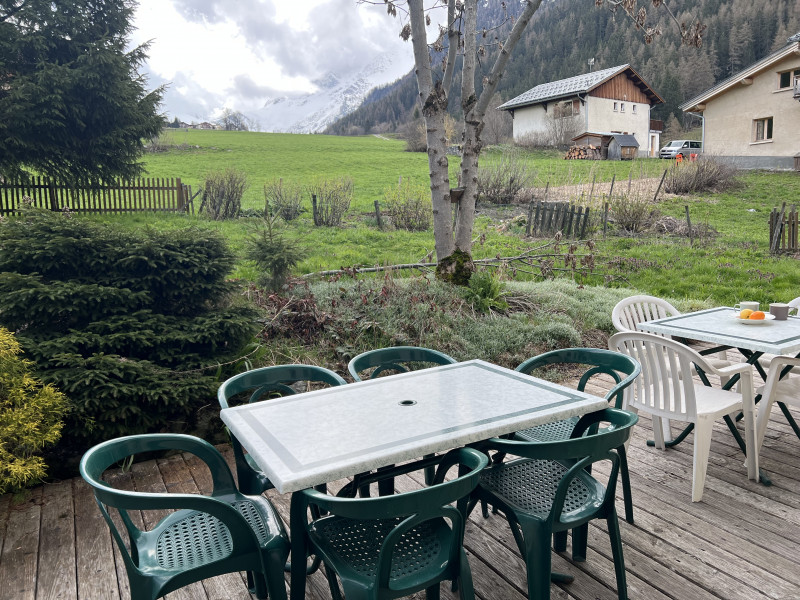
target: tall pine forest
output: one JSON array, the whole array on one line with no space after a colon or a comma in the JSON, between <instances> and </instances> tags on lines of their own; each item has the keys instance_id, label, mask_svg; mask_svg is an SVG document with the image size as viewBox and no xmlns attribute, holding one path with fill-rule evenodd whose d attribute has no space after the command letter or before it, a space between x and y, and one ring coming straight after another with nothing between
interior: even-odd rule
<instances>
[{"instance_id":1,"label":"tall pine forest","mask_svg":"<svg viewBox=\"0 0 800 600\"><path fill-rule=\"evenodd\" d=\"M516 48L498 89L503 102L537 85L588 72L590 59L594 59L593 70L629 63L666 102L653 109L653 118L667 120L671 114L681 118L680 104L782 46L788 37L800 31L800 0L666 0L679 21L689 23L696 17L708 26L701 49L682 47L677 26L663 9L655 9L649 1L642 0L641 4L647 7L651 20L656 21L663 33L650 44L645 43L641 33L621 10L615 13L605 8L597 8L592 0L553 0L543 3ZM339 135L394 131L418 116L416 80L411 72L400 80L372 91L358 109L330 126L325 132ZM479 18L486 28L503 20L503 3L512 8L516 3L491 0L479 9ZM492 44L494 34L487 35L487 57L481 67L486 72L494 59ZM455 84L449 108L454 116L460 116L460 99ZM505 36L502 26L496 34L501 39ZM476 77L476 84L480 90L482 77Z\"/></svg>"}]
</instances>

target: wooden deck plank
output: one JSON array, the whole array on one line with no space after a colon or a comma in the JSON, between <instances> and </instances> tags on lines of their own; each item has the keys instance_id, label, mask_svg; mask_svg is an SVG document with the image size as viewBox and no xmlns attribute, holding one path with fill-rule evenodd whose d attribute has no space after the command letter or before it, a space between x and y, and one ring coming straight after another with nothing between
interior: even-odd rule
<instances>
[{"instance_id":1,"label":"wooden deck plank","mask_svg":"<svg viewBox=\"0 0 800 600\"><path fill-rule=\"evenodd\" d=\"M12 506L9 514L7 530L0 559L0 598L13 598L17 600L35 600L39 539L41 523L41 509L42 487L32 489L27 500L19 505Z\"/></svg>"},{"instance_id":2,"label":"wooden deck plank","mask_svg":"<svg viewBox=\"0 0 800 600\"><path fill-rule=\"evenodd\" d=\"M96 503L91 487L80 478L72 480L73 500L75 519L77 598L84 600L96 598L104 600L119 600L121 587L127 592L127 576L107 524Z\"/></svg>"},{"instance_id":3,"label":"wooden deck plank","mask_svg":"<svg viewBox=\"0 0 800 600\"><path fill-rule=\"evenodd\" d=\"M63 600L77 597L75 529L75 517L73 505L72 480L68 480L43 486L42 510L37 585L36 596L37 600Z\"/></svg>"}]
</instances>

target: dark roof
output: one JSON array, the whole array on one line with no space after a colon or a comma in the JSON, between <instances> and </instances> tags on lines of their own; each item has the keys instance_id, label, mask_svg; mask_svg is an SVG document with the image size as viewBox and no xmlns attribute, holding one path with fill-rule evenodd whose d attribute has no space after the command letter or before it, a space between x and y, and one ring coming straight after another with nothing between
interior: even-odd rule
<instances>
[{"instance_id":1,"label":"dark roof","mask_svg":"<svg viewBox=\"0 0 800 600\"><path fill-rule=\"evenodd\" d=\"M619 74L628 71L628 75L641 90L646 94L653 104L658 104L664 102L642 79L630 65L626 64L594 72L588 73L565 79L539 85L529 90L498 107L502 111L529 105L543 103L548 101L587 93Z\"/></svg>"},{"instance_id":2,"label":"dark roof","mask_svg":"<svg viewBox=\"0 0 800 600\"><path fill-rule=\"evenodd\" d=\"M613 134L611 135L621 147L640 147L638 142L633 135L625 134Z\"/></svg>"}]
</instances>

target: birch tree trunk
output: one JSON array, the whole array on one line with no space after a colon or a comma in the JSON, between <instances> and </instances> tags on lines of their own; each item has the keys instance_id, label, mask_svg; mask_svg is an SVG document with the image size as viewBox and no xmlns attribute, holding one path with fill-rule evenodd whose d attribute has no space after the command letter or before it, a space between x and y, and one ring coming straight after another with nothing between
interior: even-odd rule
<instances>
[{"instance_id":1,"label":"birch tree trunk","mask_svg":"<svg viewBox=\"0 0 800 600\"><path fill-rule=\"evenodd\" d=\"M471 243L474 224L477 181L478 158L482 147L480 135L489 101L496 89L514 46L533 15L541 4L541 0L529 0L502 47L479 99L475 94L476 55L478 50L477 31L477 0L465 0L463 11L464 59L462 73L462 108L466 116L462 136L462 152L460 182L464 189L456 209L456 224L454 229L448 169L447 144L444 124L456 55L459 45L459 33L455 30L456 0L447 0L448 14L448 56L442 80L434 81L433 70L427 37L424 0L408 0L411 34L415 63L415 71L426 129L426 134L438 277L460 284L467 282L474 268L471 253Z\"/></svg>"}]
</instances>

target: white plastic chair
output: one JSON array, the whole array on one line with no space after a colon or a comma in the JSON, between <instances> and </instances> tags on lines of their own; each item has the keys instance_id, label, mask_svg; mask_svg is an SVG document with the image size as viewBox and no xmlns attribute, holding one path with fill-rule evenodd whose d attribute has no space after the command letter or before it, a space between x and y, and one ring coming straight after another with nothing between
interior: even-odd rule
<instances>
[{"instance_id":1,"label":"white plastic chair","mask_svg":"<svg viewBox=\"0 0 800 600\"><path fill-rule=\"evenodd\" d=\"M718 369L697 352L678 342L648 333L626 332L613 335L609 341L609 349L626 354L639 361L642 367L641 376L625 391L625 408L634 412L641 411L652 415L655 444L658 449L665 449L662 418L694 423L694 436L692 502L701 501L705 481L714 421L734 412L742 411L744 415L748 478L758 479L757 447L755 436L755 414L753 394L752 366L745 362ZM703 385L693 380L694 365L711 374L728 377L740 374L739 392L728 391Z\"/></svg>"},{"instance_id":2,"label":"white plastic chair","mask_svg":"<svg viewBox=\"0 0 800 600\"><path fill-rule=\"evenodd\" d=\"M800 408L800 377L785 377L780 380L780 373L784 367L791 366L800 372L800 359L784 356L776 356L771 361L767 375L766 384L756 391L763 395L758 405L757 426L757 446L759 451L763 443L767 424L769 420L773 404L777 401L786 415L787 412L786 405L792 405ZM800 433L795 429L796 434L800 437ZM794 419L790 419L790 426L794 420ZM795 422L793 429L797 426Z\"/></svg>"},{"instance_id":3,"label":"white plastic chair","mask_svg":"<svg viewBox=\"0 0 800 600\"><path fill-rule=\"evenodd\" d=\"M612 321L618 332L638 332L637 324L666 317L682 315L680 311L664 299L647 295L637 295L621 299L612 310ZM722 369L731 365L732 361L728 360L724 350L717 353L715 357L706 356L706 360L717 369ZM661 420L664 435L666 440L672 440L671 426L669 419ZM725 377L719 382L723 385L728 382L729 377ZM668 339L673 339L670 335L653 334Z\"/></svg>"},{"instance_id":4,"label":"white plastic chair","mask_svg":"<svg viewBox=\"0 0 800 600\"><path fill-rule=\"evenodd\" d=\"M769 369L772 361L776 358L776 355L768 354L763 354L758 360L761 365L764 369ZM793 313L800 316L800 297L797 297L788 303L790 307L789 314ZM798 371L794 371L789 374L797 376Z\"/></svg>"}]
</instances>

